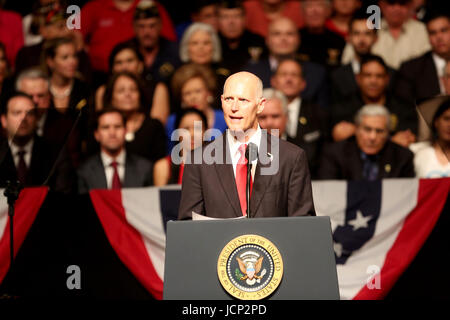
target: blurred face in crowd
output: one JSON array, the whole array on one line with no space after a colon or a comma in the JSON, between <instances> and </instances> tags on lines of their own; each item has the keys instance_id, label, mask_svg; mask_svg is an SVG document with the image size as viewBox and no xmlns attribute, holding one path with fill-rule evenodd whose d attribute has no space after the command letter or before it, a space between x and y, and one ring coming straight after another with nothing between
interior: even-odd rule
<instances>
[{"instance_id":1,"label":"blurred face in crowd","mask_svg":"<svg viewBox=\"0 0 450 320\"><path fill-rule=\"evenodd\" d=\"M122 116L117 112L109 112L100 116L98 122L98 126L95 132L94 131L95 138L100 145L100 149L110 155L117 155L123 148L125 143L125 139L126 129L123 120Z\"/></svg>"},{"instance_id":2,"label":"blurred face in crowd","mask_svg":"<svg viewBox=\"0 0 450 320\"><path fill-rule=\"evenodd\" d=\"M359 56L362 56L370 53L372 47L377 39L377 35L375 31L368 28L366 24L366 20L355 20L352 24L351 28L349 32L348 40L352 45L354 49Z\"/></svg>"},{"instance_id":3,"label":"blurred face in crowd","mask_svg":"<svg viewBox=\"0 0 450 320\"><path fill-rule=\"evenodd\" d=\"M193 33L190 38L188 42L188 54L192 62L199 64L203 64L212 63L213 51L214 50L212 40L210 34L205 31L199 30Z\"/></svg>"},{"instance_id":4,"label":"blurred face in crowd","mask_svg":"<svg viewBox=\"0 0 450 320\"><path fill-rule=\"evenodd\" d=\"M204 80L199 77L189 79L182 87L181 92L181 98L183 105L196 108L203 111L209 107L208 99L211 95Z\"/></svg>"},{"instance_id":5,"label":"blurred face in crowd","mask_svg":"<svg viewBox=\"0 0 450 320\"><path fill-rule=\"evenodd\" d=\"M214 4L210 4L212 5L208 5L201 8L198 13L194 14L193 13L192 20L195 22L199 22L206 23L212 26L216 31L218 28L218 10L216 5Z\"/></svg>"},{"instance_id":6,"label":"blurred face in crowd","mask_svg":"<svg viewBox=\"0 0 450 320\"><path fill-rule=\"evenodd\" d=\"M246 22L245 18L245 14L242 9L238 8L226 9L228 8L219 8L219 17L218 22L219 30L224 37L228 39L236 39L240 38L244 31Z\"/></svg>"},{"instance_id":7,"label":"blurred face in crowd","mask_svg":"<svg viewBox=\"0 0 450 320\"><path fill-rule=\"evenodd\" d=\"M19 84L19 90L22 91L32 97L34 104L40 109L48 109L50 106L51 99L48 82L46 79L40 78L32 79L34 78L23 78Z\"/></svg>"},{"instance_id":8,"label":"blurred face in crowd","mask_svg":"<svg viewBox=\"0 0 450 320\"><path fill-rule=\"evenodd\" d=\"M72 35L71 30L68 29L66 25L66 21L67 20L63 19L41 27L41 33L44 39L49 40L49 39L53 39L61 37L71 37Z\"/></svg>"},{"instance_id":9,"label":"blurred face in crowd","mask_svg":"<svg viewBox=\"0 0 450 320\"><path fill-rule=\"evenodd\" d=\"M271 82L272 86L282 92L290 101L294 99L299 96L301 92L305 89L306 83L304 79L303 79L301 66L296 62L291 60L287 60L280 63L276 72L272 78Z\"/></svg>"},{"instance_id":10,"label":"blurred face in crowd","mask_svg":"<svg viewBox=\"0 0 450 320\"><path fill-rule=\"evenodd\" d=\"M384 95L389 82L389 76L386 71L382 65L375 61L371 61L361 66L361 70L359 75L357 75L357 81L360 88L362 95L372 100L377 100Z\"/></svg>"},{"instance_id":11,"label":"blurred face in crowd","mask_svg":"<svg viewBox=\"0 0 450 320\"><path fill-rule=\"evenodd\" d=\"M273 21L269 26L268 34L266 40L267 47L268 47L271 54L277 56L283 56L290 55L296 52L300 44L300 40L297 28L294 22L287 18L280 18Z\"/></svg>"},{"instance_id":12,"label":"blurred face in crowd","mask_svg":"<svg viewBox=\"0 0 450 320\"><path fill-rule=\"evenodd\" d=\"M361 119L361 123L357 127L355 134L358 146L363 152L369 155L374 155L380 152L386 142L388 138L388 122L386 116L363 116Z\"/></svg>"},{"instance_id":13,"label":"blurred face in crowd","mask_svg":"<svg viewBox=\"0 0 450 320\"><path fill-rule=\"evenodd\" d=\"M450 59L450 20L444 17L439 17L439 18L431 20L427 25L430 43L434 52L440 56L446 59Z\"/></svg>"},{"instance_id":14,"label":"blurred face in crowd","mask_svg":"<svg viewBox=\"0 0 450 320\"><path fill-rule=\"evenodd\" d=\"M139 19L134 21L134 29L139 45L144 48L153 48L157 46L161 30L161 23L159 18L153 17L154 18Z\"/></svg>"},{"instance_id":15,"label":"blurred face in crowd","mask_svg":"<svg viewBox=\"0 0 450 320\"><path fill-rule=\"evenodd\" d=\"M229 76L225 83L223 95L221 96L222 106L224 117L229 129L236 132L245 132L249 129L257 130L258 124L257 115L263 111L265 100L262 96L262 86L259 79L253 74L246 72L240 72Z\"/></svg>"},{"instance_id":16,"label":"blurred face in crowd","mask_svg":"<svg viewBox=\"0 0 450 320\"><path fill-rule=\"evenodd\" d=\"M326 0L306 0L303 2L304 6L304 10L305 26L310 29L319 29L323 28L328 17L330 13L330 7Z\"/></svg>"},{"instance_id":17,"label":"blurred face in crowd","mask_svg":"<svg viewBox=\"0 0 450 320\"><path fill-rule=\"evenodd\" d=\"M275 132L272 132L272 129L279 129L277 136L281 136L285 131L287 120L287 114L283 111L282 102L277 98L271 98L266 100L264 108L262 112L258 116L258 120L261 128L267 129L268 133L275 135Z\"/></svg>"},{"instance_id":18,"label":"blurred face in crowd","mask_svg":"<svg viewBox=\"0 0 450 320\"><path fill-rule=\"evenodd\" d=\"M391 4L384 0L381 0L379 3L383 16L387 22L390 27L395 28L399 28L409 19L410 15L410 4L401 4L397 3Z\"/></svg>"},{"instance_id":19,"label":"blurred face in crowd","mask_svg":"<svg viewBox=\"0 0 450 320\"><path fill-rule=\"evenodd\" d=\"M0 49L0 83L2 83L7 75L7 59L4 50Z\"/></svg>"},{"instance_id":20,"label":"blurred face in crowd","mask_svg":"<svg viewBox=\"0 0 450 320\"><path fill-rule=\"evenodd\" d=\"M133 50L129 49L124 49L117 53L114 59L113 64L113 68L112 72L115 73L126 71L137 75L141 73L143 69L143 64L138 58Z\"/></svg>"},{"instance_id":21,"label":"blurred face in crowd","mask_svg":"<svg viewBox=\"0 0 450 320\"><path fill-rule=\"evenodd\" d=\"M188 150L192 150L202 145L203 132L206 130L205 125L207 125L202 122L202 118L198 115L194 113L186 113L180 122L179 129L184 129L188 131L191 139L185 141L181 135L180 139L183 143L183 148Z\"/></svg>"},{"instance_id":22,"label":"blurred face in crowd","mask_svg":"<svg viewBox=\"0 0 450 320\"><path fill-rule=\"evenodd\" d=\"M132 79L126 76L119 76L116 81L113 88L112 101L112 106L120 110L125 111L136 111L139 107L140 99L140 95L138 86L136 82Z\"/></svg>"},{"instance_id":23,"label":"blurred face in crowd","mask_svg":"<svg viewBox=\"0 0 450 320\"><path fill-rule=\"evenodd\" d=\"M449 60L446 64L444 74L443 81L447 96L448 95L450 95L450 62Z\"/></svg>"},{"instance_id":24,"label":"blurred face in crowd","mask_svg":"<svg viewBox=\"0 0 450 320\"><path fill-rule=\"evenodd\" d=\"M333 6L333 10L338 14L346 16L352 15L360 6L361 4L359 0L333 0L332 2Z\"/></svg>"},{"instance_id":25,"label":"blurred face in crowd","mask_svg":"<svg viewBox=\"0 0 450 320\"><path fill-rule=\"evenodd\" d=\"M446 143L446 144L450 143L450 109L447 109L442 115L435 120L434 125L436 129L439 140Z\"/></svg>"},{"instance_id":26,"label":"blurred face in crowd","mask_svg":"<svg viewBox=\"0 0 450 320\"><path fill-rule=\"evenodd\" d=\"M68 43L60 45L56 48L55 57L53 58L48 58L47 63L52 73L55 73L65 78L74 78L78 65L78 59L75 46L73 43Z\"/></svg>"},{"instance_id":27,"label":"blurred face in crowd","mask_svg":"<svg viewBox=\"0 0 450 320\"><path fill-rule=\"evenodd\" d=\"M3 128L5 128L9 139L13 139L16 141L21 141L21 139L28 139L34 134L36 127L36 122L35 107L33 103L30 99L26 97L22 97L18 96L10 99L7 104L7 113L1 116L1 120Z\"/></svg>"}]
</instances>

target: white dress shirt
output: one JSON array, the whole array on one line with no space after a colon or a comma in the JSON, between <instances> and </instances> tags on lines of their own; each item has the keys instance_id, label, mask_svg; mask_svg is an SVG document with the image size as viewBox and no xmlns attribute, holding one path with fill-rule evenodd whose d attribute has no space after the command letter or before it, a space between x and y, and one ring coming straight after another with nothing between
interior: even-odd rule
<instances>
[{"instance_id":1,"label":"white dress shirt","mask_svg":"<svg viewBox=\"0 0 450 320\"><path fill-rule=\"evenodd\" d=\"M288 119L286 129L286 131L289 137L294 138L296 137L297 133L297 129L299 116L300 112L301 104L302 101L300 97L296 97L292 102L288 104Z\"/></svg>"},{"instance_id":2,"label":"white dress shirt","mask_svg":"<svg viewBox=\"0 0 450 320\"><path fill-rule=\"evenodd\" d=\"M31 161L32 152L34 141L34 139L30 139L30 141L25 145L21 147L16 145L12 140L9 140L9 144L11 152L14 162L16 168L18 168L19 161L19 157L18 152L22 150L25 151L24 158L25 163L28 169L30 167Z\"/></svg>"},{"instance_id":3,"label":"white dress shirt","mask_svg":"<svg viewBox=\"0 0 450 320\"><path fill-rule=\"evenodd\" d=\"M257 146L258 152L259 153L261 137L261 129L259 125L256 131L251 137L248 142L242 143L234 137L229 129L227 129L227 139L228 141L230 154L232 159L233 171L235 178L236 176L236 167L241 155L240 151L239 153L239 148L242 144L246 144L253 143ZM256 172L257 159L254 159L252 162L251 175L252 173L252 179L254 182L255 170Z\"/></svg>"},{"instance_id":4,"label":"white dress shirt","mask_svg":"<svg viewBox=\"0 0 450 320\"><path fill-rule=\"evenodd\" d=\"M433 59L437 72L440 89L441 94L446 94L446 92L444 84L442 80L442 79L444 76L444 69L446 65L446 60L438 55L434 53L432 55Z\"/></svg>"},{"instance_id":5,"label":"white dress shirt","mask_svg":"<svg viewBox=\"0 0 450 320\"><path fill-rule=\"evenodd\" d=\"M111 165L113 161L117 161L117 169L118 173L122 186L123 186L125 174L125 166L126 154L125 150L122 150L121 152L115 159L111 157L107 154L105 152L101 151L101 159L104 167L107 184L107 188L110 189L112 188L112 180L114 172L114 168Z\"/></svg>"}]
</instances>

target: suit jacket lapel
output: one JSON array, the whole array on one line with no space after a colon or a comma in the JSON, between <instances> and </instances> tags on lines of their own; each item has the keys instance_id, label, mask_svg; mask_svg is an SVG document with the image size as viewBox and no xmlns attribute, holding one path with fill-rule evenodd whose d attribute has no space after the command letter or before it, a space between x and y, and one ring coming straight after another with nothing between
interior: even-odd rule
<instances>
[{"instance_id":1,"label":"suit jacket lapel","mask_svg":"<svg viewBox=\"0 0 450 320\"><path fill-rule=\"evenodd\" d=\"M227 141L226 134L225 132L224 134L215 140L219 146L222 145L222 164L215 163L214 165L218 176L218 180L226 196L228 201L233 209L236 216L242 216L241 208L234 175L233 168L232 164L226 162L226 160L231 158Z\"/></svg>"},{"instance_id":2,"label":"suit jacket lapel","mask_svg":"<svg viewBox=\"0 0 450 320\"><path fill-rule=\"evenodd\" d=\"M105 170L101 158L100 153L98 153L93 164L92 171L93 175L92 177L93 185L94 185L93 189L107 189L107 184Z\"/></svg>"}]
</instances>

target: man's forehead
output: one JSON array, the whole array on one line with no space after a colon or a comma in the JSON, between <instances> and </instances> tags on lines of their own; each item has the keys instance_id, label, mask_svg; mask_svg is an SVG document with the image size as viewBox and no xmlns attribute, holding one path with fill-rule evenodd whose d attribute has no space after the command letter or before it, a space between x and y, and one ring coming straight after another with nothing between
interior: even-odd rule
<instances>
[{"instance_id":1,"label":"man's forehead","mask_svg":"<svg viewBox=\"0 0 450 320\"><path fill-rule=\"evenodd\" d=\"M385 128L387 125L387 119L385 116L381 115L366 115L361 117L361 125L363 125L369 127L380 127Z\"/></svg>"},{"instance_id":2,"label":"man's forehead","mask_svg":"<svg viewBox=\"0 0 450 320\"><path fill-rule=\"evenodd\" d=\"M21 80L21 86L23 87L27 87L27 89L46 89L48 86L48 81L42 78L25 78Z\"/></svg>"},{"instance_id":3,"label":"man's forehead","mask_svg":"<svg viewBox=\"0 0 450 320\"><path fill-rule=\"evenodd\" d=\"M11 112L11 110L18 111L28 111L32 109L34 109L34 105L32 101L29 98L25 97L14 97L9 101L8 106L8 108Z\"/></svg>"}]
</instances>

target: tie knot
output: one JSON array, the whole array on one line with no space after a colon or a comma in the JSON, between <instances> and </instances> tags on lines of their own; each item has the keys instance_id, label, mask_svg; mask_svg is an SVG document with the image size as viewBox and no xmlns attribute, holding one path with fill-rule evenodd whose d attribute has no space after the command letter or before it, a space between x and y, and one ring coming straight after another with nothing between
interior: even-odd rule
<instances>
[{"instance_id":1,"label":"tie knot","mask_svg":"<svg viewBox=\"0 0 450 320\"><path fill-rule=\"evenodd\" d=\"M23 157L26 153L26 151L24 150L19 150L17 153L17 154L19 157Z\"/></svg>"},{"instance_id":2,"label":"tie knot","mask_svg":"<svg viewBox=\"0 0 450 320\"><path fill-rule=\"evenodd\" d=\"M238 149L242 157L243 154L245 157L245 153L247 146L246 144L242 144L238 147L240 148Z\"/></svg>"},{"instance_id":3,"label":"tie knot","mask_svg":"<svg viewBox=\"0 0 450 320\"><path fill-rule=\"evenodd\" d=\"M110 165L111 165L111 168L112 166L115 170L117 168L118 164L116 161L112 161Z\"/></svg>"}]
</instances>

